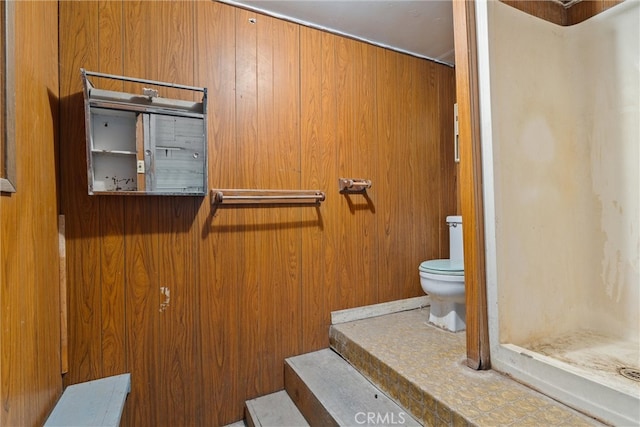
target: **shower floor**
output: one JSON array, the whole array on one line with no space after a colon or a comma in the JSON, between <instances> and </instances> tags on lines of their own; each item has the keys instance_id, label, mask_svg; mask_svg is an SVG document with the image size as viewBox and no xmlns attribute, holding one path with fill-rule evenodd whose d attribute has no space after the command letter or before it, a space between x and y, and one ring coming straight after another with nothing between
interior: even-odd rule
<instances>
[{"instance_id":1,"label":"shower floor","mask_svg":"<svg viewBox=\"0 0 640 427\"><path fill-rule=\"evenodd\" d=\"M581 330L538 341L521 347L567 364L567 368L594 381L634 396L640 399L640 382L625 377L618 372L619 368L628 367L640 370L640 343L631 341L619 340L591 330Z\"/></svg>"}]
</instances>

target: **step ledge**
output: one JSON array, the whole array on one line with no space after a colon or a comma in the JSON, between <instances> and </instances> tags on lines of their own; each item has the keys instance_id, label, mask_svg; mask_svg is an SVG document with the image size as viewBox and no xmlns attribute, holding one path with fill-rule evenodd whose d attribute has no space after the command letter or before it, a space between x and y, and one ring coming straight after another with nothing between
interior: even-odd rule
<instances>
[{"instance_id":1,"label":"step ledge","mask_svg":"<svg viewBox=\"0 0 640 427\"><path fill-rule=\"evenodd\" d=\"M289 396L286 391L282 390L277 392L262 396L258 398L245 401L245 416L247 427L274 426L290 426L305 427L309 426L306 420Z\"/></svg>"},{"instance_id":2,"label":"step ledge","mask_svg":"<svg viewBox=\"0 0 640 427\"><path fill-rule=\"evenodd\" d=\"M422 308L430 305L430 299L427 295L423 296L382 303L371 305L335 311L331 313L331 323L332 325L370 318L399 312Z\"/></svg>"},{"instance_id":3,"label":"step ledge","mask_svg":"<svg viewBox=\"0 0 640 427\"><path fill-rule=\"evenodd\" d=\"M408 411L400 406L374 385L343 358L330 348L285 359L285 382L289 395L296 396L305 402L306 408L300 406L299 402L294 398L297 405L310 424L327 425L398 425L417 426L421 425ZM302 390L297 386L291 386L295 382L307 389ZM298 378L287 377L292 374Z\"/></svg>"},{"instance_id":4,"label":"step ledge","mask_svg":"<svg viewBox=\"0 0 640 427\"><path fill-rule=\"evenodd\" d=\"M67 386L44 425L46 427L88 426L115 427L119 426L127 395L130 391L130 374L128 373Z\"/></svg>"}]
</instances>

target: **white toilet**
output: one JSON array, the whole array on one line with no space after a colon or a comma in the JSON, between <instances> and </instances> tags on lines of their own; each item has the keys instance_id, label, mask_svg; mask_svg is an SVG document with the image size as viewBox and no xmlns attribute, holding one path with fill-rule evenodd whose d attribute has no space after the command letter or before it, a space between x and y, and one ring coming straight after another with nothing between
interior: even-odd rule
<instances>
[{"instance_id":1,"label":"white toilet","mask_svg":"<svg viewBox=\"0 0 640 427\"><path fill-rule=\"evenodd\" d=\"M464 330L466 326L464 274L462 216L449 216L445 219L449 227L449 238L450 250L449 259L428 260L421 263L419 267L420 280L423 291L429 295L431 301L429 322L444 329L455 332Z\"/></svg>"}]
</instances>

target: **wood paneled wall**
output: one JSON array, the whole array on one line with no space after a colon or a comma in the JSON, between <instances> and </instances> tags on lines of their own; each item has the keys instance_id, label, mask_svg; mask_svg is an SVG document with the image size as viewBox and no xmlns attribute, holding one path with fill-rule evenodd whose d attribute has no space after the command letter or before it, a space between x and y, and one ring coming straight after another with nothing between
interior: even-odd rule
<instances>
[{"instance_id":1,"label":"wood paneled wall","mask_svg":"<svg viewBox=\"0 0 640 427\"><path fill-rule=\"evenodd\" d=\"M58 275L58 194L57 186L58 64L58 41L57 4L53 2L15 2L13 6L15 14L14 72L15 80L15 143L16 192L0 195L0 374L0 426L41 426L62 391L60 344L60 293Z\"/></svg>"},{"instance_id":2,"label":"wood paneled wall","mask_svg":"<svg viewBox=\"0 0 640 427\"><path fill-rule=\"evenodd\" d=\"M326 347L331 310L422 295L416 267L423 260L448 254L448 235L444 216L456 213L456 174L452 145L454 72L452 68L214 2L93 1L60 3L61 184L66 219L69 304L69 370L65 383L74 383L123 372L132 372L132 389L125 409L125 424L133 426L222 425L242 418L243 400L283 389L283 358ZM87 196L80 67L90 70L206 87L209 91L209 188L321 189L328 195L319 207L220 208L213 216L209 197L151 197ZM338 194L338 177L367 178L374 182L367 196Z\"/></svg>"}]
</instances>

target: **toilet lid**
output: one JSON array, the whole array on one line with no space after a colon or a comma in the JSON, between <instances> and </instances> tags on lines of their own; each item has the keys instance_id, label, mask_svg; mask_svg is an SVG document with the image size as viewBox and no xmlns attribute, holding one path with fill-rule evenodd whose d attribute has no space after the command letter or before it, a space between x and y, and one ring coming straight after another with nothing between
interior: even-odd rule
<instances>
[{"instance_id":1,"label":"toilet lid","mask_svg":"<svg viewBox=\"0 0 640 427\"><path fill-rule=\"evenodd\" d=\"M447 275L460 276L464 276L464 265L463 261L459 260L441 259L435 260L430 260L422 262L419 267L419 270L427 273Z\"/></svg>"}]
</instances>

